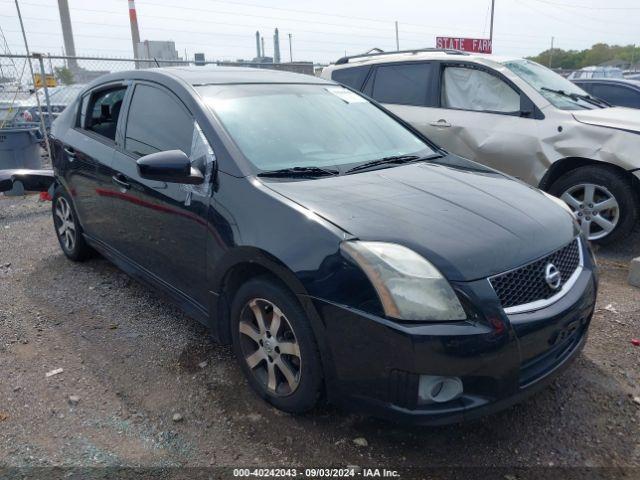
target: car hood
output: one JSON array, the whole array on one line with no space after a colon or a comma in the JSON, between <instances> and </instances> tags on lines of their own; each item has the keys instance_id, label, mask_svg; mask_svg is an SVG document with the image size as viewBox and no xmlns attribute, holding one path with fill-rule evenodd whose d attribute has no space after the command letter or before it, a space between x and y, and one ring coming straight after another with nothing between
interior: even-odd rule
<instances>
[{"instance_id":1,"label":"car hood","mask_svg":"<svg viewBox=\"0 0 640 480\"><path fill-rule=\"evenodd\" d=\"M537 190L496 172L459 158L450 156L437 161L413 164L356 174L302 181L264 182L269 188L308 209L361 240L393 242L404 245L419 253L436 265L450 281L469 281L490 276L520 266L568 244L577 233L569 214Z\"/></svg>"},{"instance_id":2,"label":"car hood","mask_svg":"<svg viewBox=\"0 0 640 480\"><path fill-rule=\"evenodd\" d=\"M640 110L621 107L610 107L612 108L597 109L572 112L573 116L578 121L586 124L635 132L640 132Z\"/></svg>"}]
</instances>

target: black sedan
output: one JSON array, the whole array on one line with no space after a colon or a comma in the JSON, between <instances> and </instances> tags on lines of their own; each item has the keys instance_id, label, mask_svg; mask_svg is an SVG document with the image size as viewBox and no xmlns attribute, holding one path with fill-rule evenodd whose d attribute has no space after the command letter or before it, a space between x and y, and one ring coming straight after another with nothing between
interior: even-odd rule
<instances>
[{"instance_id":1,"label":"black sedan","mask_svg":"<svg viewBox=\"0 0 640 480\"><path fill-rule=\"evenodd\" d=\"M612 105L633 108L640 108L640 81L636 80L622 79L607 79L601 78L599 79L591 79L573 80L574 83L593 96L604 100Z\"/></svg>"},{"instance_id":2,"label":"black sedan","mask_svg":"<svg viewBox=\"0 0 640 480\"><path fill-rule=\"evenodd\" d=\"M597 291L595 265L588 245L563 202L502 174L443 151L375 103L335 83L308 76L263 70L195 67L115 73L93 82L54 124L51 135L54 151L53 220L62 251L72 260L83 260L97 250L131 275L154 286L204 324L220 343L231 343L249 383L260 396L278 408L290 412L308 411L322 398L381 416L419 423L444 423L465 419L502 408L542 387L577 355L585 343Z\"/></svg>"}]
</instances>

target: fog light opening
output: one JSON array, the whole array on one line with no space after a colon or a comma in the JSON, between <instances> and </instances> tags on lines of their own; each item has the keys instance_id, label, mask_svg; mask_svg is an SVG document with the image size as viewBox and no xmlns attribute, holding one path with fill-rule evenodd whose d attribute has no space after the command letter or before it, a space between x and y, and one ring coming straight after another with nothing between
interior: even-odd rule
<instances>
[{"instance_id":1,"label":"fog light opening","mask_svg":"<svg viewBox=\"0 0 640 480\"><path fill-rule=\"evenodd\" d=\"M456 377L449 377L421 375L419 381L418 397L419 403L444 403L455 399L461 396L463 392L463 384L460 378Z\"/></svg>"}]
</instances>

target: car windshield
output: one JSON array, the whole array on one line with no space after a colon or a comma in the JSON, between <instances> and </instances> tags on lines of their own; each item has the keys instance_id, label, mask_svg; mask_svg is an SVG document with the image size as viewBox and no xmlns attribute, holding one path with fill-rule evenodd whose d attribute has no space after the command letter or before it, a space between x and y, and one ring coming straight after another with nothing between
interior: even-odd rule
<instances>
[{"instance_id":1,"label":"car windshield","mask_svg":"<svg viewBox=\"0 0 640 480\"><path fill-rule=\"evenodd\" d=\"M578 96L589 96L586 92L568 80L557 74L551 70L535 62L529 60L521 59L503 62L502 64L513 72L534 88L557 108L565 110L573 110L592 109L596 107L592 104Z\"/></svg>"},{"instance_id":2,"label":"car windshield","mask_svg":"<svg viewBox=\"0 0 640 480\"><path fill-rule=\"evenodd\" d=\"M389 157L414 155L420 158L436 153L430 146L388 115L359 95L343 87L329 84L242 84L238 85L210 85L198 87L199 92L210 109L214 112L246 158L261 172L283 169L316 167L336 169L344 173L347 167Z\"/></svg>"}]
</instances>

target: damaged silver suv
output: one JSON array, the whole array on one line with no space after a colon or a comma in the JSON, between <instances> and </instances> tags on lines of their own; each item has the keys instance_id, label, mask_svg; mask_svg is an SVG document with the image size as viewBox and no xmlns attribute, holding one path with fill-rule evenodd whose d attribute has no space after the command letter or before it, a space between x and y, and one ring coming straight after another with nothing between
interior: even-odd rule
<instances>
[{"instance_id":1,"label":"damaged silver suv","mask_svg":"<svg viewBox=\"0 0 640 480\"><path fill-rule=\"evenodd\" d=\"M372 54L342 58L322 72L322 77L333 79L368 95L450 152L503 171L563 199L575 213L586 236L597 243L611 243L624 237L633 229L638 217L640 198L640 110L615 107L590 95L569 81L537 63L523 59L468 54L459 51L427 49L423 50ZM526 212L529 206L514 198L513 202Z\"/></svg>"}]
</instances>

